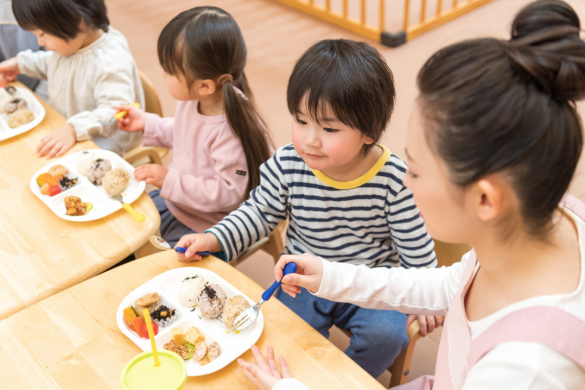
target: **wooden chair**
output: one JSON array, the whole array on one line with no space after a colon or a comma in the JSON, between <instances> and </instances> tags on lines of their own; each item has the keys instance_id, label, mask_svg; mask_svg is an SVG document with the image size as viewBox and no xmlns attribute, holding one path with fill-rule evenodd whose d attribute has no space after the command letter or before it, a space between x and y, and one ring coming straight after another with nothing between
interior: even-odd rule
<instances>
[{"instance_id":1,"label":"wooden chair","mask_svg":"<svg viewBox=\"0 0 585 390\"><path fill-rule=\"evenodd\" d=\"M416 343L421 337L420 332L420 328L418 320L414 320L407 329L407 334L409 341L407 345L397 357L393 363L388 369L391 374L390 387L394 387L402 384L407 383ZM439 267L448 266L460 260L463 255L471 249L469 245L465 244L448 244L434 239L435 245L435 252L437 256ZM347 336L351 338L353 334L348 330L342 330Z\"/></svg>"},{"instance_id":2,"label":"wooden chair","mask_svg":"<svg viewBox=\"0 0 585 390\"><path fill-rule=\"evenodd\" d=\"M168 149L160 147L144 146L140 145L124 153L124 159L135 166L147 163L152 163L162 165L162 158L167 154ZM152 84L140 70L139 72L140 78L145 97L145 104L144 111L151 113L155 113L162 117L162 107L157 92Z\"/></svg>"}]
</instances>

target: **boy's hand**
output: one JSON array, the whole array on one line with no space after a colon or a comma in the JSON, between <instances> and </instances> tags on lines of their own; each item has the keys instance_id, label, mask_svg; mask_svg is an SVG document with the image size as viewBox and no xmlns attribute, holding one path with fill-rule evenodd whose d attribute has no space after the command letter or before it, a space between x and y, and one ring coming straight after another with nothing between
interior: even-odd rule
<instances>
[{"instance_id":1,"label":"boy's hand","mask_svg":"<svg viewBox=\"0 0 585 390\"><path fill-rule=\"evenodd\" d=\"M48 135L41 139L41 141L37 149L37 153L39 157L47 156L47 159L60 156L67 152L76 142L76 135L74 127L70 124L67 124L58 128Z\"/></svg>"},{"instance_id":2,"label":"boy's hand","mask_svg":"<svg viewBox=\"0 0 585 390\"><path fill-rule=\"evenodd\" d=\"M238 362L248 380L259 390L271 390L275 384L282 379L287 378L292 378L291 374L286 361L282 355L279 359L282 375L279 374L275 359L274 351L270 344L267 348L267 359L264 358L259 348L254 345L250 348L257 364L249 363L242 359L237 359Z\"/></svg>"},{"instance_id":3,"label":"boy's hand","mask_svg":"<svg viewBox=\"0 0 585 390\"><path fill-rule=\"evenodd\" d=\"M130 105L121 105L116 107L115 106L116 112L125 111L128 113L125 116L118 120L118 128L124 131L131 132L143 131L145 126L145 114L142 110Z\"/></svg>"},{"instance_id":4,"label":"boy's hand","mask_svg":"<svg viewBox=\"0 0 585 390\"><path fill-rule=\"evenodd\" d=\"M177 254L179 261L186 261L201 260L202 256L195 254L195 252L205 251L214 252L218 252L222 250L221 245L215 235L211 233L207 233L203 234L191 234L183 236L176 245L176 247L180 247L187 248L187 250L184 254L178 253Z\"/></svg>"},{"instance_id":5,"label":"boy's hand","mask_svg":"<svg viewBox=\"0 0 585 390\"><path fill-rule=\"evenodd\" d=\"M156 164L145 164L137 167L134 172L134 175L137 181L145 180L147 185L148 184L152 185L160 189L163 185L166 177L168 173L168 169L160 165Z\"/></svg>"},{"instance_id":6,"label":"boy's hand","mask_svg":"<svg viewBox=\"0 0 585 390\"><path fill-rule=\"evenodd\" d=\"M0 82L10 82L15 80L20 73L16 56L0 63Z\"/></svg>"},{"instance_id":7,"label":"boy's hand","mask_svg":"<svg viewBox=\"0 0 585 390\"><path fill-rule=\"evenodd\" d=\"M285 255L280 258L275 267L275 276L277 281L283 279L281 287L288 294L294 298L296 294L301 292L300 287L303 287L313 293L319 290L323 276L323 267L322 260L315 256L306 253L302 255ZM283 270L286 264L291 262L296 263L297 267L296 273L289 274L283 277Z\"/></svg>"},{"instance_id":8,"label":"boy's hand","mask_svg":"<svg viewBox=\"0 0 585 390\"><path fill-rule=\"evenodd\" d=\"M426 335L431 333L437 328L441 326L442 322L442 316L434 316L416 315L410 314L407 318L407 329L415 319L418 319L420 328L420 333L421 337L425 337Z\"/></svg>"}]
</instances>

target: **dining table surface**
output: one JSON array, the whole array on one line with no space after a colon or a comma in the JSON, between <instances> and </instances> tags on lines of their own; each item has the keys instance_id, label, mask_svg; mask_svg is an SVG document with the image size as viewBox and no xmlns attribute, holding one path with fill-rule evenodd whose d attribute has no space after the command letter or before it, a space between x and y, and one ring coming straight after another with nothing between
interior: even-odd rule
<instances>
[{"instance_id":1,"label":"dining table surface","mask_svg":"<svg viewBox=\"0 0 585 390\"><path fill-rule=\"evenodd\" d=\"M0 319L5 318L54 294L101 273L126 258L147 242L148 236L156 232L160 224L160 216L148 194L144 193L131 204L135 209L146 216L145 222L136 222L129 213L122 209L98 220L86 222L73 222L62 219L53 213L30 189L31 178L39 169L53 161L37 155L36 150L42 138L66 123L66 119L38 97L46 113L41 123L31 130L0 142L0 264ZM92 140L75 143L66 155L83 150L98 148ZM27 88L19 83L13 83L16 87Z\"/></svg>"},{"instance_id":2,"label":"dining table surface","mask_svg":"<svg viewBox=\"0 0 585 390\"><path fill-rule=\"evenodd\" d=\"M198 262L179 262L174 251L168 249L122 265L60 292L0 321L0 389L119 389L121 373L127 362L143 351L119 329L116 317L120 304L129 293L161 273L182 267L199 267L213 272L254 301L258 300L264 291L258 284L229 264L210 255ZM256 345L266 354L267 346L272 344L276 354L285 356L293 376L312 389L381 389L385 388L330 342L278 300L273 298L261 306L265 324ZM206 375L189 377L184 388L189 389L237 390L254 388L246 379L237 362L233 360L220 370ZM249 348L240 357L251 362L255 361ZM245 261L254 261L253 256Z\"/></svg>"}]
</instances>

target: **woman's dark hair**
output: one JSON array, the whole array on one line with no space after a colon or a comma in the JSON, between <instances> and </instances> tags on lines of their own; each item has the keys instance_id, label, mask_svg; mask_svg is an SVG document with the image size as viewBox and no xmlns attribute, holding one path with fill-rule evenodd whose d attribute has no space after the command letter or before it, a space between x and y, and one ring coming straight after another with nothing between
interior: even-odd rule
<instances>
[{"instance_id":1,"label":"woman's dark hair","mask_svg":"<svg viewBox=\"0 0 585 390\"><path fill-rule=\"evenodd\" d=\"M447 164L452 181L459 186L467 186L487 175L498 172L504 175L519 199L521 216L530 234L542 238L551 226L552 215L569 185L575 171L584 143L580 119L576 111L575 101L585 97L585 43L580 38L580 21L571 6L559 0L541 0L530 4L520 11L513 22L511 40L481 39L465 41L440 50L427 61L418 76L422 114L430 125L427 133L429 144Z\"/></svg>"},{"instance_id":2,"label":"woman's dark hair","mask_svg":"<svg viewBox=\"0 0 585 390\"><path fill-rule=\"evenodd\" d=\"M306 95L306 114L318 123L328 106L336 117L346 125L361 132L374 140L374 144L379 141L387 125L394 107L395 99L395 91L392 73L385 61L376 49L365 43L341 39L325 40L318 42L308 49L298 60L289 79L287 91L287 102L290 115L296 115L301 109L300 104ZM366 153L373 145L363 145Z\"/></svg>"},{"instance_id":3,"label":"woman's dark hair","mask_svg":"<svg viewBox=\"0 0 585 390\"><path fill-rule=\"evenodd\" d=\"M44 32L62 39L67 40L75 38L80 31L79 24L83 20L89 29L97 29L108 30L109 22L105 5L104 0L13 0L12 5L13 13L20 27L27 31L38 29Z\"/></svg>"},{"instance_id":4,"label":"woman's dark hair","mask_svg":"<svg viewBox=\"0 0 585 390\"><path fill-rule=\"evenodd\" d=\"M195 80L214 79L221 85L226 117L232 131L241 141L245 154L249 172L248 191L260 184L260 165L270 158L269 138L262 121L255 108L252 93L244 73L247 53L243 37L237 24L230 14L220 8L209 6L192 8L179 14L164 27L158 41L158 57L163 70L168 74L184 77L190 87ZM243 92L243 96L235 90L234 86Z\"/></svg>"}]
</instances>

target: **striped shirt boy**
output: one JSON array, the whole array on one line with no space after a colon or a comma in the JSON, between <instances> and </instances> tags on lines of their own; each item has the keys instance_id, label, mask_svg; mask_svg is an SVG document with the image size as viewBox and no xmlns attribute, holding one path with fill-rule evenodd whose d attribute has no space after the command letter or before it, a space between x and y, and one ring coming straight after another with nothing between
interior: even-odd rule
<instances>
[{"instance_id":1,"label":"striped shirt boy","mask_svg":"<svg viewBox=\"0 0 585 390\"><path fill-rule=\"evenodd\" d=\"M401 159L382 146L383 152L376 164L364 176L348 182L339 182L325 176L322 172L310 169L296 152L290 143L279 149L274 156L261 166L261 184L251 192L250 198L218 224L207 231L213 233L221 244L228 261L236 258L252 244L271 233L279 222L289 218L285 253L298 255L308 253L333 261L362 264L372 267L433 267L437 265L433 241L426 231L424 223L414 202L412 194L402 183L407 167Z\"/></svg>"}]
</instances>

